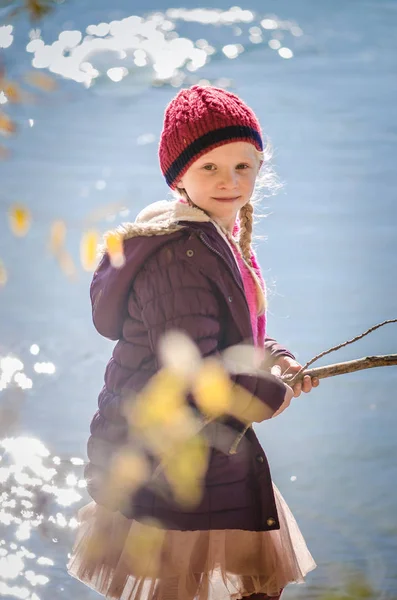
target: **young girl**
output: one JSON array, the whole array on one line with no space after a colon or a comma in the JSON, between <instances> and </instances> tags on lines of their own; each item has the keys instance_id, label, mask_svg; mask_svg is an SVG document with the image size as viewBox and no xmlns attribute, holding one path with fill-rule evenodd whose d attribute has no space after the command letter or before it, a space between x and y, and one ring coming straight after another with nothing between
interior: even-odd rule
<instances>
[{"instance_id":1,"label":"young girl","mask_svg":"<svg viewBox=\"0 0 397 600\"><path fill-rule=\"evenodd\" d=\"M319 383L307 376L292 390L280 380L282 372L296 373L301 367L290 352L267 335L265 286L251 244L253 217L252 194L265 157L260 125L253 111L237 96L222 89L196 86L181 90L166 108L159 149L161 171L177 199L153 203L141 212L134 223L126 223L117 231L123 238L125 262L122 268L112 266L111 257L105 252L91 283L93 321L100 334L117 342L107 367L88 443L89 462L85 473L92 502L79 512L80 527L68 567L70 573L108 598L128 600L224 600L280 598L283 588L291 582L303 583L305 574L316 567L293 516L272 480L266 456L253 430L231 413L213 421L210 436L211 446L199 502L187 508L176 501L164 477L152 486L150 476L158 467L156 456L145 449L151 468L149 476L118 504L108 501L115 482L112 459L122 449L139 446L138 433L126 416L125 401L133 393L137 398L160 368L159 347L163 334L175 329L186 333L197 346L202 357L208 357L240 343L255 345L264 357L262 372L230 373L230 381L246 391L248 421L262 421L280 414L301 391L307 392ZM130 478L139 477L131 462L124 468ZM188 405L199 414L199 406L190 394ZM229 451L238 436L240 441L234 452ZM150 560L141 559L150 546Z\"/></svg>"}]
</instances>

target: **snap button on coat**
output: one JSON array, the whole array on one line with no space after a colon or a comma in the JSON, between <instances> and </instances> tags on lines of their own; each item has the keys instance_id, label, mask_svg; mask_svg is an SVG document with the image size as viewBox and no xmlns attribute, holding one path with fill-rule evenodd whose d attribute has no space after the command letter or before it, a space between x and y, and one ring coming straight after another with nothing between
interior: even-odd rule
<instances>
[{"instance_id":1,"label":"snap button on coat","mask_svg":"<svg viewBox=\"0 0 397 600\"><path fill-rule=\"evenodd\" d=\"M228 296L228 301L231 303L233 301L233 297L232 296Z\"/></svg>"},{"instance_id":2,"label":"snap button on coat","mask_svg":"<svg viewBox=\"0 0 397 600\"><path fill-rule=\"evenodd\" d=\"M262 463L264 462L264 457L261 455L257 455L256 458L257 462Z\"/></svg>"},{"instance_id":3,"label":"snap button on coat","mask_svg":"<svg viewBox=\"0 0 397 600\"><path fill-rule=\"evenodd\" d=\"M186 251L186 253L188 257L192 257L194 255L194 251L190 249Z\"/></svg>"},{"instance_id":4,"label":"snap button on coat","mask_svg":"<svg viewBox=\"0 0 397 600\"><path fill-rule=\"evenodd\" d=\"M274 518L270 517L271 518L268 518L266 522L268 526L273 526L275 523L276 522Z\"/></svg>"}]
</instances>

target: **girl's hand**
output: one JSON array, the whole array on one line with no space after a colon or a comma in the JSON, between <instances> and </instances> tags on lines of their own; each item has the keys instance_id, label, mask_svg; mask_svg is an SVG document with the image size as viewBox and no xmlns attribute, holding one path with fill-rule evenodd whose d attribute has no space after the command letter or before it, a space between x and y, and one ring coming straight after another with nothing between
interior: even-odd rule
<instances>
[{"instance_id":1,"label":"girl's hand","mask_svg":"<svg viewBox=\"0 0 397 600\"><path fill-rule=\"evenodd\" d=\"M282 375L292 374L293 375L297 373L303 367L298 362L291 358L286 356L280 356L271 369L271 373L279 377ZM302 381L295 384L292 389L293 389L294 397L299 397L302 391L306 393L310 392L313 387L317 387L320 383L318 378L305 375Z\"/></svg>"}]
</instances>

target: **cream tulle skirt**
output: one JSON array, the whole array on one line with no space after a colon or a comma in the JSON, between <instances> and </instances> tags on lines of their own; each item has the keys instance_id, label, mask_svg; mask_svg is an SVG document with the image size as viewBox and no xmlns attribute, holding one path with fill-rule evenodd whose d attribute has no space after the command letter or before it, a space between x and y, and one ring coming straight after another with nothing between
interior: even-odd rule
<instances>
[{"instance_id":1,"label":"cream tulle skirt","mask_svg":"<svg viewBox=\"0 0 397 600\"><path fill-rule=\"evenodd\" d=\"M110 512L91 501L79 511L80 524L68 568L70 574L109 599L130 600L237 600L255 593L264 593L270 596L277 596L288 583L303 583L305 575L316 567L295 519L277 487L273 484L280 525L280 530L260 532L236 530L186 531L163 530L148 522L143 523L125 518L119 513Z\"/></svg>"}]
</instances>

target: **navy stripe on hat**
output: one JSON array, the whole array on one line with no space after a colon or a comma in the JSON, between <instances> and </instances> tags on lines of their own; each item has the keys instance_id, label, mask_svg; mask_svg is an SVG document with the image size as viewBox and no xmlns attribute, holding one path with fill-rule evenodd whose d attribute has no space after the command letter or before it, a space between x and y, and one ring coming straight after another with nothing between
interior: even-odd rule
<instances>
[{"instance_id":1,"label":"navy stripe on hat","mask_svg":"<svg viewBox=\"0 0 397 600\"><path fill-rule=\"evenodd\" d=\"M185 168L190 161L204 150L212 146L216 147L217 143L229 140L243 141L248 139L254 141L259 148L263 151L263 143L260 133L255 129L248 126L236 125L213 130L205 134L197 139L188 146L171 165L165 174L166 183L171 187L180 174Z\"/></svg>"}]
</instances>

